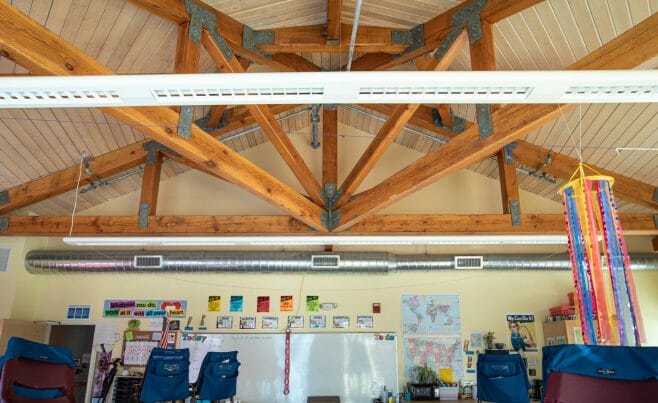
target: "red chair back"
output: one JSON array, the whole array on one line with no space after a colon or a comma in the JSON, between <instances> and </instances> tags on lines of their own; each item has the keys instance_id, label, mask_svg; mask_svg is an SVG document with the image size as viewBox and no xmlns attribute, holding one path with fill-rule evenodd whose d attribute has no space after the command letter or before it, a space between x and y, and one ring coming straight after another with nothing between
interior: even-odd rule
<instances>
[{"instance_id":1,"label":"red chair back","mask_svg":"<svg viewBox=\"0 0 658 403\"><path fill-rule=\"evenodd\" d=\"M21 358L16 358L8 360L4 364L0 381L0 385L2 392L0 398L1 402L14 403L75 403L74 386L74 369L64 364L54 364ZM16 393L15 386L37 390L60 389L62 396L53 398L45 399L28 398L21 396Z\"/></svg>"}]
</instances>

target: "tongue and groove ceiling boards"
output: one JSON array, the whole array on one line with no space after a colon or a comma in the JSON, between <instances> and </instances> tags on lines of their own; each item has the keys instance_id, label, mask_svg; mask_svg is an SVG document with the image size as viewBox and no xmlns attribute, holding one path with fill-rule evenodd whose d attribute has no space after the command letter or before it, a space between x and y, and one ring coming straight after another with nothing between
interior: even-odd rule
<instances>
[{"instance_id":1,"label":"tongue and groove ceiling boards","mask_svg":"<svg viewBox=\"0 0 658 403\"><path fill-rule=\"evenodd\" d=\"M561 218L550 215L528 216L519 204L519 188L551 200L559 200L556 192L577 166L579 147L586 163L615 176L618 206L633 232L656 233L658 152L647 150L658 147L658 104L647 104L519 105L340 105L319 110L320 149L313 151L314 158L323 159L322 177L315 177L290 137L311 132L312 105L199 106L195 107L0 109L0 229L0 233L57 235L69 232L66 217L73 211L78 175L82 178L76 210L80 211L137 190L142 192L135 214L114 223L110 217L94 217L78 224L80 232L109 231L117 234L171 232L209 234L220 233L342 231L365 233L479 231L489 223L493 232L562 232ZM339 70L347 64L355 1L171 0L0 0L0 76L188 73ZM381 70L556 70L655 69L658 62L658 0L468 0L363 1L352 69L356 71ZM171 178L193 168L230 182L273 205L286 217L206 217L217 225L201 225L202 217L158 217L156 205L159 179ZM381 216L379 210L461 168L501 180L501 215L419 216ZM337 136L351 127L373 135L373 142L342 183L337 183ZM360 186L393 142L423 153L424 157L368 190ZM301 193L238 154L269 141L300 186ZM203 16L200 32L191 15Z\"/></svg>"}]
</instances>

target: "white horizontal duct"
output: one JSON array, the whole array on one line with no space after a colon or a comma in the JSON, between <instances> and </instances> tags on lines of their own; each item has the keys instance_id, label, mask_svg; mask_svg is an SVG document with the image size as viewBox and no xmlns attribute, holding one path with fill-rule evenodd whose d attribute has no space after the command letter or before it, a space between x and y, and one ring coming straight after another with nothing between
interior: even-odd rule
<instances>
[{"instance_id":1,"label":"white horizontal duct","mask_svg":"<svg viewBox=\"0 0 658 403\"><path fill-rule=\"evenodd\" d=\"M385 273L424 270L430 271L455 269L456 257L447 255L398 255L380 252L333 252L329 253L295 252L251 252L247 251L213 252L150 251L146 252L133 251L64 251L35 250L28 253L25 258L25 266L28 271L35 274L92 272L92 273L175 272L275 272L282 273L305 272L324 272ZM478 269L489 270L523 270L536 271L559 270L572 270L568 254L550 255L491 255L477 256L482 261ZM658 254L632 254L631 265L634 270L658 270Z\"/></svg>"},{"instance_id":2,"label":"white horizontal duct","mask_svg":"<svg viewBox=\"0 0 658 403\"><path fill-rule=\"evenodd\" d=\"M479 104L604 103L637 103L658 102L658 71L649 70L598 71L455 71L421 72L388 71L374 72L338 72L207 74L184 74L20 77L0 77L0 108L102 107L135 106L274 104L315 104L422 103Z\"/></svg>"}]
</instances>

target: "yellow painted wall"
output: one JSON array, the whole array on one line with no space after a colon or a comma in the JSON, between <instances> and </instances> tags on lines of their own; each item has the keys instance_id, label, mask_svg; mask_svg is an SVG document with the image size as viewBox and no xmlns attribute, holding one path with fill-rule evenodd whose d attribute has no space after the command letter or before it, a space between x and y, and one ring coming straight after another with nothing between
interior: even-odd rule
<instances>
[{"instance_id":1,"label":"yellow painted wall","mask_svg":"<svg viewBox=\"0 0 658 403\"><path fill-rule=\"evenodd\" d=\"M382 302L382 313L375 316L375 331L401 331L400 300L402 294L459 294L461 302L462 332L465 337L472 331L495 331L501 341L506 341L506 312L534 312L541 322L549 307L564 304L572 283L570 272L471 272L465 271L396 273L387 275L263 274L122 274L30 275L23 272L21 255L30 249L62 249L61 240L42 238L0 238L0 245L8 243L14 246L9 274L0 274L1 317L8 316L31 320L64 320L67 304L92 304L92 321L102 321L102 304L105 299L185 299L189 301L189 311L196 321L206 311L208 295L222 295L222 314L227 312L230 295L243 295L245 299L245 316L257 316L259 328L261 314L255 314L257 296L268 295L272 298L272 315L278 315L282 326L287 315L278 311L279 295L294 295L296 308L306 295L319 295L322 302L336 302L339 308L326 314L329 324L333 315L350 315L352 322L351 332L355 330L356 315L369 313L373 302ZM161 183L159 214L280 214L279 210L239 189L198 172L191 171ZM462 170L387 208L386 213L496 213L501 212L499 182L468 171ZM471 254L497 253L542 253L548 255L567 251L564 246L505 247L481 246L456 247L371 247L367 249L404 253ZM650 345L658 345L658 272L637 272L636 280ZM418 158L420 154L394 144L363 186L369 187ZM300 188L287 168L283 167L270 143L246 151L244 155L296 188ZM340 176L344 178L370 140L365 134L350 129L350 133L365 136L339 141ZM91 215L103 214L112 215L135 214L139 194L132 193L82 212ZM561 213L561 204L522 191L523 210L530 213ZM318 177L320 169L320 152L308 146L308 135L292 137L298 148ZM648 238L629 238L630 251L645 252L651 248ZM212 330L215 314L208 316L208 327ZM339 250L365 250L365 247L343 247ZM542 340L541 323L537 323L538 339ZM126 321L116 320L121 329ZM298 313L308 315L302 308Z\"/></svg>"}]
</instances>

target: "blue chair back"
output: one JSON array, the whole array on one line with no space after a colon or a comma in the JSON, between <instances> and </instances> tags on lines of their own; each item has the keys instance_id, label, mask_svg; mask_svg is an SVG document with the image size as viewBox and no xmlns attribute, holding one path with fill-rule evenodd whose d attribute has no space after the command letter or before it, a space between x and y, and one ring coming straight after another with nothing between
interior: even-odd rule
<instances>
[{"instance_id":1,"label":"blue chair back","mask_svg":"<svg viewBox=\"0 0 658 403\"><path fill-rule=\"evenodd\" d=\"M201 366L197 383L197 388L200 400L216 400L227 399L236 395L237 391L237 386L238 368L241 364L237 359L237 351L229 352L210 352L206 354Z\"/></svg>"},{"instance_id":2,"label":"blue chair back","mask_svg":"<svg viewBox=\"0 0 658 403\"><path fill-rule=\"evenodd\" d=\"M525 403L530 401L528 393L530 385L526 370L525 364L522 357L518 354L502 355L481 354L478 356L477 371L478 399L493 402L518 403Z\"/></svg>"},{"instance_id":3,"label":"blue chair back","mask_svg":"<svg viewBox=\"0 0 658 403\"><path fill-rule=\"evenodd\" d=\"M169 350L160 348L154 348L151 353L147 362L140 398L141 402L148 403L161 401L178 400L182 400L186 399L190 396L189 389L189 368L190 358L189 349L173 349Z\"/></svg>"}]
</instances>

